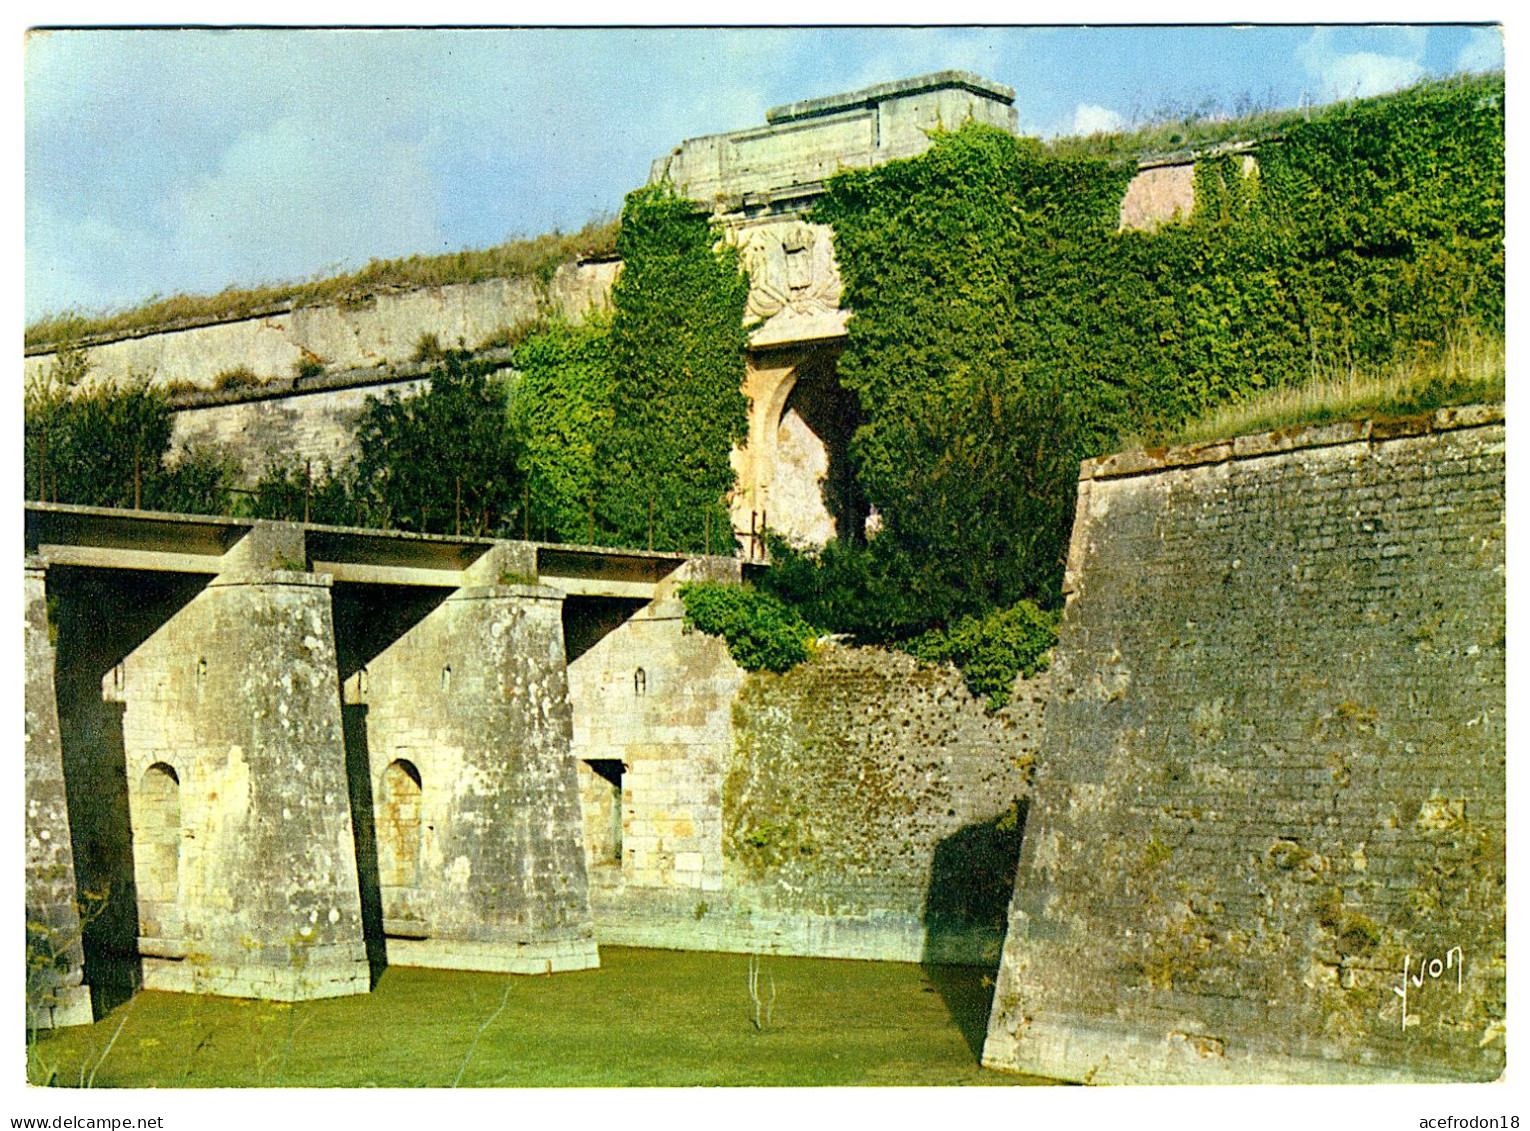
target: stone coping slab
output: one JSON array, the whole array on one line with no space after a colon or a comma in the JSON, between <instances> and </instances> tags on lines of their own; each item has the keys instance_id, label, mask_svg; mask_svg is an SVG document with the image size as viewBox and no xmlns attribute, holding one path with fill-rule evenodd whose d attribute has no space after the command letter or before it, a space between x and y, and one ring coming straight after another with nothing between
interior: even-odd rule
<instances>
[{"instance_id":1,"label":"stone coping slab","mask_svg":"<svg viewBox=\"0 0 1530 1131\"><path fill-rule=\"evenodd\" d=\"M1448 407L1422 414L1296 427L1194 444L1117 453L1081 462L1079 480L1122 478L1150 474L1169 469L1193 467L1272 455L1296 450L1329 447L1353 443L1382 441L1498 424L1506 418L1503 404Z\"/></svg>"},{"instance_id":2,"label":"stone coping slab","mask_svg":"<svg viewBox=\"0 0 1530 1131\"><path fill-rule=\"evenodd\" d=\"M776 124L823 116L867 106L887 100L945 88L965 89L975 94L1012 104L1016 96L1015 90L965 70L945 70L924 75L880 84L854 91L794 102L768 109L765 116L767 123Z\"/></svg>"}]
</instances>

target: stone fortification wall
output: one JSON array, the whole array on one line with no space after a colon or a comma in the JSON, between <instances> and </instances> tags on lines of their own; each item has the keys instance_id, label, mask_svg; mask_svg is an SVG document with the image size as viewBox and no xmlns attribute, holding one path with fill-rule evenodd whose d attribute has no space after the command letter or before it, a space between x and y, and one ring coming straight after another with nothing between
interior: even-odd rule
<instances>
[{"instance_id":1,"label":"stone fortification wall","mask_svg":"<svg viewBox=\"0 0 1530 1131\"><path fill-rule=\"evenodd\" d=\"M731 929L760 949L911 961L992 962L998 958L1007 898L1026 814L1029 782L1049 681L1045 673L1018 683L1013 703L993 716L968 692L955 668L923 666L900 652L829 645L811 661L783 675L751 674L734 709L734 741L723 794L725 876Z\"/></svg>"},{"instance_id":2,"label":"stone fortification wall","mask_svg":"<svg viewBox=\"0 0 1530 1131\"><path fill-rule=\"evenodd\" d=\"M246 481L257 481L270 464L284 465L295 459L313 461L316 475L324 464L335 470L357 455L356 425L369 397L385 398L391 392L403 397L422 391L428 382L420 377L387 382L349 385L309 390L299 388L285 395L251 398L234 395L196 394L178 397L171 438L171 453L212 446L236 459Z\"/></svg>"},{"instance_id":3,"label":"stone fortification wall","mask_svg":"<svg viewBox=\"0 0 1530 1131\"><path fill-rule=\"evenodd\" d=\"M680 604L671 597L639 611L570 664L570 682L597 935L603 943L914 961L993 961L997 958L1046 688L1045 675L1020 684L1015 704L993 717L969 695L954 669L921 667L909 656L879 650L826 646L812 661L782 676L742 673L717 639L683 630Z\"/></svg>"},{"instance_id":4,"label":"stone fortification wall","mask_svg":"<svg viewBox=\"0 0 1530 1131\"><path fill-rule=\"evenodd\" d=\"M1481 407L1384 425L1342 425L1093 462L1083 470L1049 715L984 1058L989 1066L1094 1082L1329 1082L1399 1079L1494 1079L1504 1068L1505 683L1504 432L1501 409Z\"/></svg>"},{"instance_id":5,"label":"stone fortification wall","mask_svg":"<svg viewBox=\"0 0 1530 1131\"><path fill-rule=\"evenodd\" d=\"M535 279L501 279L376 295L354 305L279 307L261 316L87 343L93 381L120 381L143 375L160 385L175 383L210 390L221 373L247 367L261 380L288 379L300 364L320 364L336 371L410 362L423 335L435 334L441 346L474 348L497 332L555 311L577 320L592 308L605 308L618 267L615 262L596 262L562 266L545 288ZM36 351L25 358L25 376L30 380L45 373L55 360L52 351Z\"/></svg>"}]
</instances>

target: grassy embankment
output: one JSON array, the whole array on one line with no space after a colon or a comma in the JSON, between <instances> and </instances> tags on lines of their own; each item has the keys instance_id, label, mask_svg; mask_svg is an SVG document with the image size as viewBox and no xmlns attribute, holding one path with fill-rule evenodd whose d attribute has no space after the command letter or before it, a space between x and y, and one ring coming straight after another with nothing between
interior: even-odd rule
<instances>
[{"instance_id":1,"label":"grassy embankment","mask_svg":"<svg viewBox=\"0 0 1530 1131\"><path fill-rule=\"evenodd\" d=\"M550 233L528 239L512 240L490 248L430 256L417 255L389 260L374 260L355 272L303 282L250 287L230 287L215 295L195 296L182 294L153 300L130 309L90 314L72 311L42 317L25 327L25 348L75 342L90 338L239 318L287 302L302 305L359 303L377 293L482 281L494 278L549 277L558 266L582 256L614 254L617 223L613 220L596 220L574 233Z\"/></svg>"},{"instance_id":2,"label":"grassy embankment","mask_svg":"<svg viewBox=\"0 0 1530 1131\"><path fill-rule=\"evenodd\" d=\"M1396 362L1382 369L1369 371L1338 365L1320 366L1313 379L1299 386L1270 389L1242 402L1228 405L1190 422L1166 436L1123 436L1120 449L1205 442L1261 432L1345 421L1416 415L1449 406L1501 402L1505 395L1505 339L1468 334L1436 355Z\"/></svg>"},{"instance_id":3,"label":"grassy embankment","mask_svg":"<svg viewBox=\"0 0 1530 1131\"><path fill-rule=\"evenodd\" d=\"M32 1051L32 1076L62 1086L126 1087L499 1086L941 1085L1049 1083L980 1069L979 1056L992 993L990 972L979 968L773 957L763 959L759 992L768 1001L771 980L777 991L769 1027L756 1030L747 989L747 956L602 947L600 970L535 977L397 968L387 970L370 995L288 1005L147 991L90 1026L43 1034Z\"/></svg>"}]
</instances>

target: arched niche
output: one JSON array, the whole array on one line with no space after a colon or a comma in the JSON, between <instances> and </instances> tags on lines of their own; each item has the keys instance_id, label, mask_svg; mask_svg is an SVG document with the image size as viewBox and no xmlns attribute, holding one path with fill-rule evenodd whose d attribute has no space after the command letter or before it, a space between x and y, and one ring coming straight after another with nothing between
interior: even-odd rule
<instances>
[{"instance_id":1,"label":"arched niche","mask_svg":"<svg viewBox=\"0 0 1530 1131\"><path fill-rule=\"evenodd\" d=\"M855 396L841 387L837 379L833 352L819 352L810 355L774 393L774 450L771 465L769 527L796 544L820 546L834 538L863 539L867 509L850 465L849 444L861 418Z\"/></svg>"},{"instance_id":2,"label":"arched niche","mask_svg":"<svg viewBox=\"0 0 1530 1131\"><path fill-rule=\"evenodd\" d=\"M418 886L421 849L422 778L418 768L408 759L396 759L385 768L380 777L376 801L376 836L379 885L384 888L413 888Z\"/></svg>"},{"instance_id":3,"label":"arched niche","mask_svg":"<svg viewBox=\"0 0 1530 1131\"><path fill-rule=\"evenodd\" d=\"M137 892L140 937L158 939L176 939L182 932L179 902L180 856L182 841L180 778L173 766L160 760L148 766L133 791L131 811L134 875Z\"/></svg>"}]
</instances>

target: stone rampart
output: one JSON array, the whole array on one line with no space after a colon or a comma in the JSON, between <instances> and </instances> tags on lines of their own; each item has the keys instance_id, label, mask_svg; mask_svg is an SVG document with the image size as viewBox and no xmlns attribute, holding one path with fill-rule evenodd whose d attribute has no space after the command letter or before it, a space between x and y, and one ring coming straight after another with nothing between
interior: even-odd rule
<instances>
[{"instance_id":1,"label":"stone rampart","mask_svg":"<svg viewBox=\"0 0 1530 1131\"><path fill-rule=\"evenodd\" d=\"M1101 1083L1493 1080L1504 1068L1505 683L1504 432L1502 409L1477 407L1392 423L1332 426L1094 461L1083 468L1050 704L984 1059L991 1067Z\"/></svg>"},{"instance_id":2,"label":"stone rampart","mask_svg":"<svg viewBox=\"0 0 1530 1131\"><path fill-rule=\"evenodd\" d=\"M317 388L299 386L278 395L251 396L196 394L178 397L171 438L172 459L186 450L214 449L235 459L246 482L257 482L269 465L285 466L296 460L311 460L316 476L326 466L336 471L358 454L356 426L369 398L404 397L423 391L428 381L416 376L381 382L360 382Z\"/></svg>"},{"instance_id":3,"label":"stone rampart","mask_svg":"<svg viewBox=\"0 0 1530 1131\"><path fill-rule=\"evenodd\" d=\"M729 503L734 525L740 532L769 517L772 529L802 544L820 545L840 534L859 536L867 515L850 476L847 445L860 416L833 373L851 312L840 307L842 287L830 228L803 218L834 172L913 156L928 149L933 131L974 121L1016 132L1015 91L965 71L945 71L773 108L760 126L685 141L652 165L651 183L667 182L708 208L740 255L751 279L746 318L752 325L744 391L751 403L747 441L731 453L738 483ZM418 391L423 370L409 365L426 335L443 347L477 350L499 334L554 311L576 319L607 304L619 264L607 261L566 265L545 286L533 279L503 279L377 295L360 302L327 306L278 305L254 317L85 342L95 381L120 381L138 375L175 389L174 448L216 447L236 458L247 481L257 480L272 458L338 467L355 454L354 426L367 397ZM1185 155L1143 166L1121 204L1120 227L1151 229L1189 217L1194 205L1194 163ZM53 364L53 353L34 349L25 359L27 379L39 377ZM504 350L489 358L508 365Z\"/></svg>"},{"instance_id":4,"label":"stone rampart","mask_svg":"<svg viewBox=\"0 0 1530 1131\"><path fill-rule=\"evenodd\" d=\"M495 334L555 312L576 320L590 310L605 308L619 264L609 260L561 266L546 287L533 278L501 279L379 294L352 304L301 306L282 304L259 316L87 342L91 381L120 381L147 376L155 384L212 390L221 374L244 369L261 381L286 380L303 364L340 371L411 362L423 336L432 334L442 347L475 349ZM27 352L24 374L28 380L44 375L53 362L55 353L47 349Z\"/></svg>"},{"instance_id":5,"label":"stone rampart","mask_svg":"<svg viewBox=\"0 0 1530 1131\"><path fill-rule=\"evenodd\" d=\"M989 716L951 667L922 667L909 656L875 649L825 645L813 660L784 675L742 673L720 640L683 629L683 609L671 596L639 610L571 663L570 677L597 937L626 945L916 961L993 962L997 958L1047 684L1045 675L1018 684L1015 704Z\"/></svg>"}]
</instances>

